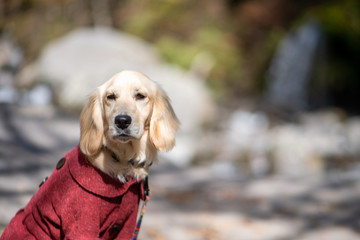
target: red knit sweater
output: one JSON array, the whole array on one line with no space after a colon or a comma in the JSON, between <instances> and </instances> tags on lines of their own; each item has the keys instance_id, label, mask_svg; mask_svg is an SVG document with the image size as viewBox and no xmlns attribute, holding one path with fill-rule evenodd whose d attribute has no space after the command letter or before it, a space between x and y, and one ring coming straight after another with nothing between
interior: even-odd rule
<instances>
[{"instance_id":1,"label":"red knit sweater","mask_svg":"<svg viewBox=\"0 0 360 240\"><path fill-rule=\"evenodd\" d=\"M12 220L5 230L0 240L14 239L18 240L37 239L41 240L54 239L113 239L130 240L135 228L139 201L144 195L143 186L143 182L140 183L135 180L131 180L124 184L110 177L92 166L77 146L71 151L60 161L52 174L47 181L43 184L32 198L25 208L20 210Z\"/></svg>"}]
</instances>

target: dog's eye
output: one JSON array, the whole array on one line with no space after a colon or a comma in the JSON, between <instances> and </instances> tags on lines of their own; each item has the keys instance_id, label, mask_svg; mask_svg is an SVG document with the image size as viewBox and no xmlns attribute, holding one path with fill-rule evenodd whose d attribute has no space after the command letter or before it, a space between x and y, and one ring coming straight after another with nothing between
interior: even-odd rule
<instances>
[{"instance_id":1,"label":"dog's eye","mask_svg":"<svg viewBox=\"0 0 360 240\"><path fill-rule=\"evenodd\" d=\"M115 94L108 94L107 97L108 100L115 100L116 98Z\"/></svg>"},{"instance_id":2,"label":"dog's eye","mask_svg":"<svg viewBox=\"0 0 360 240\"><path fill-rule=\"evenodd\" d=\"M145 98L145 95L141 94L142 93L137 93L135 96L135 97L137 100L141 100Z\"/></svg>"}]
</instances>

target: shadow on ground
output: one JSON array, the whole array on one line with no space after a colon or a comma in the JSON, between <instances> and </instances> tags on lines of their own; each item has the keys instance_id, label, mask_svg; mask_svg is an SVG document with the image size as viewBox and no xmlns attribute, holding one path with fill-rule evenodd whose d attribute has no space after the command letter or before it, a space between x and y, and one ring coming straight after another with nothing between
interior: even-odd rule
<instances>
[{"instance_id":1,"label":"shadow on ground","mask_svg":"<svg viewBox=\"0 0 360 240\"><path fill-rule=\"evenodd\" d=\"M360 204L360 171L356 166L348 171L331 172L320 178L287 179L280 176L272 176L242 181L216 177L213 169L206 164L189 168L181 168L165 162L153 166L150 177L151 197L140 234L140 239L186 239L190 240L211 239L277 240L292 239L304 240L321 239L360 239ZM5 227L17 210L25 205L37 189L39 184L44 177L50 175L58 160L78 143L79 135L78 118L59 113L54 108L45 113L40 109L20 108L8 105L0 105L0 225Z\"/></svg>"}]
</instances>

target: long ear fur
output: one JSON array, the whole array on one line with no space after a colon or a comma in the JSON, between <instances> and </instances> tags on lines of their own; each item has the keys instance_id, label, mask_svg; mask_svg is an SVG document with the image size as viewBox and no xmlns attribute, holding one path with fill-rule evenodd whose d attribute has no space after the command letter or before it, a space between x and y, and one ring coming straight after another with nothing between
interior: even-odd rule
<instances>
[{"instance_id":1,"label":"long ear fur","mask_svg":"<svg viewBox=\"0 0 360 240\"><path fill-rule=\"evenodd\" d=\"M97 154L102 146L103 142L103 123L101 97L98 89L97 91L92 94L87 104L82 111L80 119L80 149L85 155L92 156Z\"/></svg>"},{"instance_id":2,"label":"long ear fur","mask_svg":"<svg viewBox=\"0 0 360 240\"><path fill-rule=\"evenodd\" d=\"M179 127L179 122L175 114L171 105L168 97L164 91L159 87L154 102L152 115L150 121L150 138L152 142L157 149L161 151L166 150L164 151L169 151L174 147L175 143L175 135Z\"/></svg>"}]
</instances>

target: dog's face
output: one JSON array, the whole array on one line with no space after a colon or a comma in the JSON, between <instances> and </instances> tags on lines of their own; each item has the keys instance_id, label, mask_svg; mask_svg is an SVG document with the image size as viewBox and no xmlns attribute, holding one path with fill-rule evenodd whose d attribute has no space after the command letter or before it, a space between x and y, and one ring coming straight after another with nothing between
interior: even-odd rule
<instances>
[{"instance_id":1,"label":"dog's face","mask_svg":"<svg viewBox=\"0 0 360 240\"><path fill-rule=\"evenodd\" d=\"M140 139L144 132L144 128L149 128L154 96L153 95L155 87L154 83L150 82L145 76L129 74L125 77L122 75L115 77L102 87L104 115L103 117L104 121L104 133L107 141L119 141L123 143L126 143L133 139Z\"/></svg>"},{"instance_id":2,"label":"dog's face","mask_svg":"<svg viewBox=\"0 0 360 240\"><path fill-rule=\"evenodd\" d=\"M97 154L103 145L109 145L119 147L138 141L143 135L145 131L148 131L149 140L154 147L159 150L169 150L175 145L175 134L178 128L178 121L174 112L165 93L159 86L149 79L143 74L131 71L124 71L119 73L98 88L92 95L88 103L84 108L81 115L80 124L81 128L80 149L87 155L92 156Z\"/></svg>"}]
</instances>

